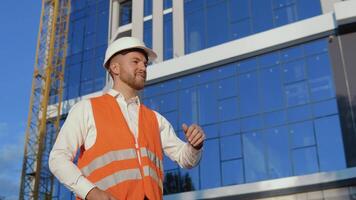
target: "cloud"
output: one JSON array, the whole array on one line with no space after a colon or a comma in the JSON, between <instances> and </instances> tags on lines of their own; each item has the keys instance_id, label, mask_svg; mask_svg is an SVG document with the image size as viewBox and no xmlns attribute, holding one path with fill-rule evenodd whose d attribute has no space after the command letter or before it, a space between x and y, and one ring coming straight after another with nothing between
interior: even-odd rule
<instances>
[{"instance_id":1,"label":"cloud","mask_svg":"<svg viewBox=\"0 0 356 200\"><path fill-rule=\"evenodd\" d=\"M0 122L0 136L4 134L7 134L9 132L8 127L8 123L4 122Z\"/></svg>"},{"instance_id":2,"label":"cloud","mask_svg":"<svg viewBox=\"0 0 356 200\"><path fill-rule=\"evenodd\" d=\"M23 154L24 138L24 133L19 130L25 130L18 124L12 126L11 124L4 122L0 122L0 200L2 196L7 200L18 199L18 195L20 183Z\"/></svg>"}]
</instances>

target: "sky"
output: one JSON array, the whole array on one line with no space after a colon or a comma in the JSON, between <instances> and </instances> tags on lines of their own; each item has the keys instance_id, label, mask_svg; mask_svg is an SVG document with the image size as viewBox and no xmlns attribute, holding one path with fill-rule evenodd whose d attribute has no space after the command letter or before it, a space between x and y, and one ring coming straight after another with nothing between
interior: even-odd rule
<instances>
[{"instance_id":1,"label":"sky","mask_svg":"<svg viewBox=\"0 0 356 200\"><path fill-rule=\"evenodd\" d=\"M32 76L34 69L36 46L41 10L41 0L34 1L22 0L6 0L0 2L0 199L11 200L18 199L19 188L21 176L23 157L24 141L28 115L32 80Z\"/></svg>"}]
</instances>

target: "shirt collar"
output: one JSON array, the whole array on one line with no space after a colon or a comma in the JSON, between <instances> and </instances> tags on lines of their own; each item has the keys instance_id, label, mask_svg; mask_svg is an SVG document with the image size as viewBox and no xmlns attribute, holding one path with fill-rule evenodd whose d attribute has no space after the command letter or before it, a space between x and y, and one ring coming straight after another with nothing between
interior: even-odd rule
<instances>
[{"instance_id":1,"label":"shirt collar","mask_svg":"<svg viewBox=\"0 0 356 200\"><path fill-rule=\"evenodd\" d=\"M110 89L107 93L115 98L123 101L129 104L132 103L137 103L135 104L140 105L140 100L138 96L133 97L127 100L125 100L125 97L118 91L114 89Z\"/></svg>"}]
</instances>

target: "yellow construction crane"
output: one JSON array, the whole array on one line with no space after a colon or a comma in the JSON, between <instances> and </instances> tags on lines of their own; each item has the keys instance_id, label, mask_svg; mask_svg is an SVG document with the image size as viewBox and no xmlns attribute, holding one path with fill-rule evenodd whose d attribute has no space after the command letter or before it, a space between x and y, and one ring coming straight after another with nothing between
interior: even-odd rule
<instances>
[{"instance_id":1,"label":"yellow construction crane","mask_svg":"<svg viewBox=\"0 0 356 200\"><path fill-rule=\"evenodd\" d=\"M71 3L70 0L42 0L42 8L36 53L36 57L32 85L32 89L26 134L22 172L19 199L51 199L56 198L53 192L53 188L54 178L49 171L48 166L48 159L49 153L60 127L61 111L61 106L64 77L64 71L67 47L67 39L69 24L70 7Z\"/></svg>"}]
</instances>

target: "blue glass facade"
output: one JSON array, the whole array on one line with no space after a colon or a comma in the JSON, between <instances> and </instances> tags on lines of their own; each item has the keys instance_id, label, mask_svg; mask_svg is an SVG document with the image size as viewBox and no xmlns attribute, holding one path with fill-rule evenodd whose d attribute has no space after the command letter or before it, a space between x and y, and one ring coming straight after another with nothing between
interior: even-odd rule
<instances>
[{"instance_id":1,"label":"blue glass facade","mask_svg":"<svg viewBox=\"0 0 356 200\"><path fill-rule=\"evenodd\" d=\"M163 60L167 60L173 58L173 30L172 13L168 13L163 16L163 30L164 28L163 35Z\"/></svg>"},{"instance_id":2,"label":"blue glass facade","mask_svg":"<svg viewBox=\"0 0 356 200\"><path fill-rule=\"evenodd\" d=\"M65 72L64 100L70 99L81 96L101 90L105 84L106 73L102 65L108 40L108 24L109 2L105 0L77 0L72 2L72 11L71 11L69 28L67 54Z\"/></svg>"},{"instance_id":3,"label":"blue glass facade","mask_svg":"<svg viewBox=\"0 0 356 200\"><path fill-rule=\"evenodd\" d=\"M185 53L187 54L226 42L264 31L301 20L321 14L320 0L184 0L185 44ZM216 30L219 31L218 35Z\"/></svg>"},{"instance_id":4,"label":"blue glass facade","mask_svg":"<svg viewBox=\"0 0 356 200\"><path fill-rule=\"evenodd\" d=\"M339 114L327 39L321 39L237 61L146 86L142 94L144 104L160 113L169 120L180 138L185 141L181 127L182 123L196 123L202 126L206 133L207 139L204 146L203 157L199 166L190 170L182 169L168 158L164 158L165 179L164 188L165 194L219 187L308 174L318 172L332 171L346 168ZM320 0L184 0L185 55L197 51L321 14ZM77 0L72 2L64 92L64 100L82 96L102 89L105 83L105 72L102 66L105 50L107 46L109 1L103 0ZM172 11L163 15L163 60L173 59L173 27ZM130 24L132 19L132 1L123 1L120 5L120 26ZM143 24L143 40L148 47L152 48L152 19L146 19ZM152 15L153 0L144 0L144 17ZM55 186L65 200L74 196L57 182ZM172 8L172 0L163 0L164 9Z\"/></svg>"},{"instance_id":5,"label":"blue glass facade","mask_svg":"<svg viewBox=\"0 0 356 200\"><path fill-rule=\"evenodd\" d=\"M132 1L125 1L121 3L120 2L120 7L119 26L124 26L122 25L130 24L132 21Z\"/></svg>"},{"instance_id":6,"label":"blue glass facade","mask_svg":"<svg viewBox=\"0 0 356 200\"><path fill-rule=\"evenodd\" d=\"M184 182L187 177L193 186L185 188L180 184L166 183L166 193L212 188L217 187L312 173L346 168L342 138L332 72L326 39L322 39L223 65L207 70L147 86L143 92L142 97L145 104L159 112L168 119L181 138L185 140L181 128L182 123L198 123L203 127L207 135L203 157L199 166L191 170L180 169L178 165L166 158L164 159L166 177L176 177L176 182ZM328 148L331 142L334 148Z\"/></svg>"}]
</instances>

